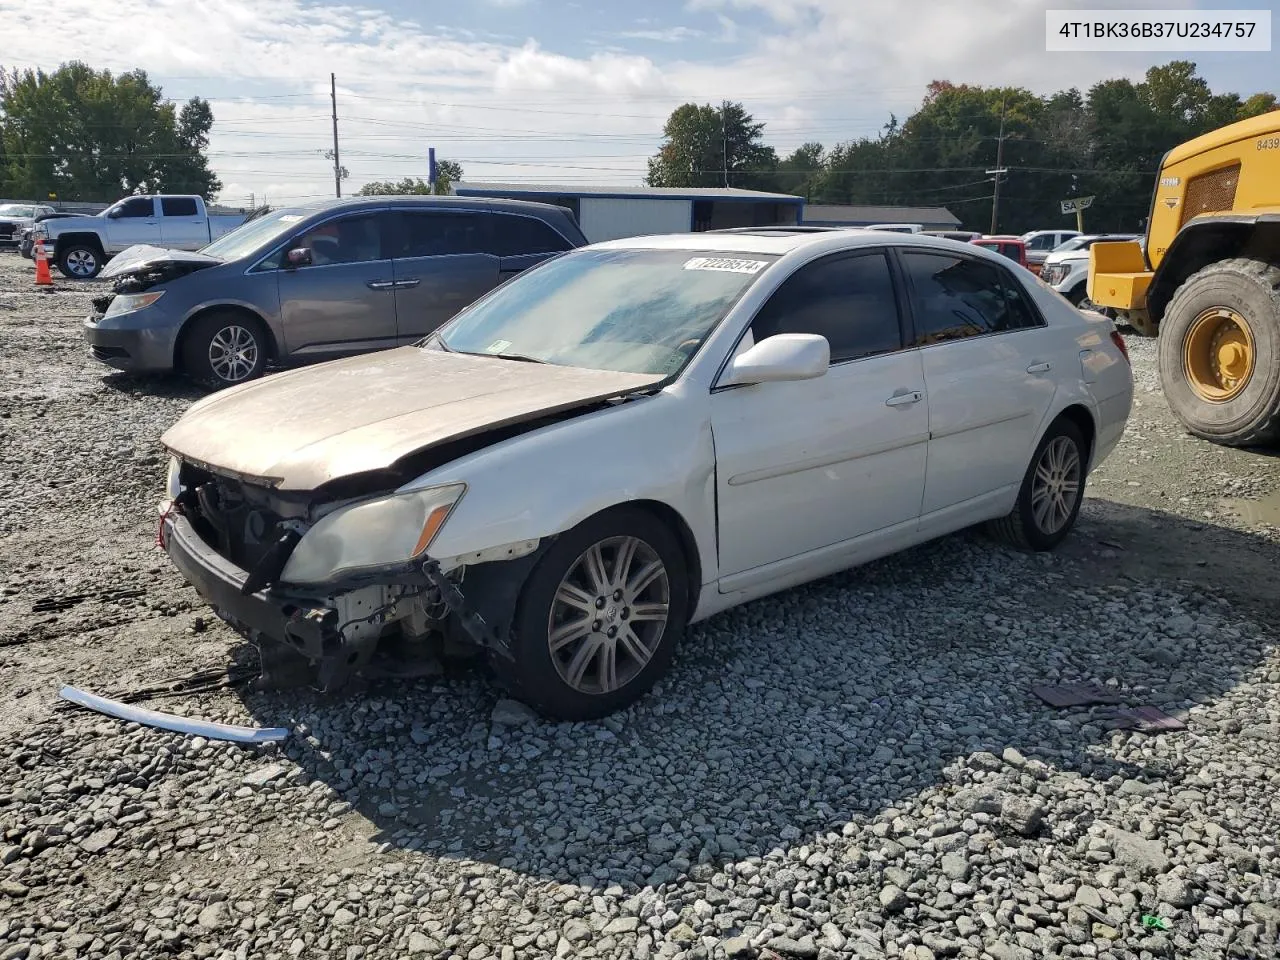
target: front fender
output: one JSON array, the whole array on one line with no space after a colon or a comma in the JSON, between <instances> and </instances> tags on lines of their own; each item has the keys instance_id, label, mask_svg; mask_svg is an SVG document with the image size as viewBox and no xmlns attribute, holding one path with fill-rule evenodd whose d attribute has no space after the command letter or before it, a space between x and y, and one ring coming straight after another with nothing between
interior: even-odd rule
<instances>
[{"instance_id":1,"label":"front fender","mask_svg":"<svg viewBox=\"0 0 1280 960\"><path fill-rule=\"evenodd\" d=\"M641 397L510 438L431 470L400 489L404 490L462 481L468 489L430 547L431 556L453 557L563 533L589 517L616 505L650 500L667 506L682 518L692 534L704 583L716 579L714 450L710 425L708 399L676 384L653 396Z\"/></svg>"}]
</instances>

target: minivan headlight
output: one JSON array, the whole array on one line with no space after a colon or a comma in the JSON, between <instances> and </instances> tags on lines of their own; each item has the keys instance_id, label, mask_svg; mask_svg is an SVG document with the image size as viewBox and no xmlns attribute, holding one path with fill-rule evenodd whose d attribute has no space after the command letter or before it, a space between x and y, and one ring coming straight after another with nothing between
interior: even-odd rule
<instances>
[{"instance_id":1,"label":"minivan headlight","mask_svg":"<svg viewBox=\"0 0 1280 960\"><path fill-rule=\"evenodd\" d=\"M465 484L457 483L398 494L341 508L322 518L303 535L283 569L280 579L285 583L308 584L327 582L353 573L404 564L424 554L465 492Z\"/></svg>"},{"instance_id":2,"label":"minivan headlight","mask_svg":"<svg viewBox=\"0 0 1280 960\"><path fill-rule=\"evenodd\" d=\"M137 294L118 295L113 298L103 317L111 317L135 311L153 304L161 298L165 291L160 290Z\"/></svg>"}]
</instances>

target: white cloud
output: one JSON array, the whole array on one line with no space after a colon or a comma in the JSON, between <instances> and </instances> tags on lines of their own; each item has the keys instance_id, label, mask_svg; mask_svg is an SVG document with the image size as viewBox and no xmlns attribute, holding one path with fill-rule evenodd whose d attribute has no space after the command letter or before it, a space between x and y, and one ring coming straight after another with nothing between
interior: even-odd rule
<instances>
[{"instance_id":1,"label":"white cloud","mask_svg":"<svg viewBox=\"0 0 1280 960\"><path fill-rule=\"evenodd\" d=\"M704 36L703 31L683 26L676 26L670 28L662 29L634 30L621 32L615 35L620 38L646 40L658 42L675 43L698 38Z\"/></svg>"},{"instance_id":2,"label":"white cloud","mask_svg":"<svg viewBox=\"0 0 1280 960\"><path fill-rule=\"evenodd\" d=\"M144 67L173 97L205 96L213 101L217 120L211 147L227 200L330 194L333 176L322 154L331 144L327 73L337 73L342 159L352 173L348 191L369 180L425 174L427 147L464 163L468 178L638 183L669 111L680 102L738 100L767 125L766 136L783 154L808 139L829 144L879 130L892 111L902 118L918 105L929 80L1024 85L1041 94L1118 75L1137 76L1164 56L1045 54L1043 10L1059 0L968 0L963 4L924 0L689 0L687 24L635 20L621 47L595 48L567 41L562 53L547 46L564 35L569 4L539 0L539 9L548 13L545 42L420 24L392 15L371 0L349 0L331 7L311 0L274 0L268 9L253 0L114 0L107 9L97 0L63 0L43 6L35 29L19 6L0 3L5 62L50 68L73 57L116 70ZM664 54L625 49L627 40L668 41ZM532 0L485 0L507 6Z\"/></svg>"}]
</instances>

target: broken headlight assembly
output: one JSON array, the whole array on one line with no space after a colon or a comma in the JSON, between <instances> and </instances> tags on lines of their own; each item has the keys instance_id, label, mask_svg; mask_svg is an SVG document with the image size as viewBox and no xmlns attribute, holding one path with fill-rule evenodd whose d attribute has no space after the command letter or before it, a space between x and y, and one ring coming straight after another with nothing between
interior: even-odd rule
<instances>
[{"instance_id":1,"label":"broken headlight assembly","mask_svg":"<svg viewBox=\"0 0 1280 960\"><path fill-rule=\"evenodd\" d=\"M465 484L458 483L401 493L340 508L320 519L304 534L289 558L280 576L282 582L294 584L315 584L327 582L361 572L404 565L424 554L465 492Z\"/></svg>"},{"instance_id":2,"label":"broken headlight assembly","mask_svg":"<svg viewBox=\"0 0 1280 960\"><path fill-rule=\"evenodd\" d=\"M182 486L180 481L181 467L181 461L176 457L170 457L168 465L166 481L166 495L169 500L175 500L182 492Z\"/></svg>"},{"instance_id":3,"label":"broken headlight assembly","mask_svg":"<svg viewBox=\"0 0 1280 960\"><path fill-rule=\"evenodd\" d=\"M161 298L165 291L161 290L155 290L144 293L134 294L121 294L114 297L111 301L104 315L104 319L136 311L153 304Z\"/></svg>"}]
</instances>

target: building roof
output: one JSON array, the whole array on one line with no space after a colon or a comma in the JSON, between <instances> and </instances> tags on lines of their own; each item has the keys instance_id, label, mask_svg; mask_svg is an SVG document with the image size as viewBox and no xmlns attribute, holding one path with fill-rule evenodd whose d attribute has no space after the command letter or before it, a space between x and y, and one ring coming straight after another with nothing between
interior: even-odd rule
<instances>
[{"instance_id":1,"label":"building roof","mask_svg":"<svg viewBox=\"0 0 1280 960\"><path fill-rule=\"evenodd\" d=\"M887 223L960 224L960 220L944 207L867 206L836 204L808 204L805 210L805 222Z\"/></svg>"},{"instance_id":2,"label":"building roof","mask_svg":"<svg viewBox=\"0 0 1280 960\"><path fill-rule=\"evenodd\" d=\"M747 200L803 203L805 198L793 195L726 187L697 188L632 186L586 186L567 184L510 183L461 181L455 184L453 190L460 195L520 194L561 195L583 197L622 198L626 197L709 200Z\"/></svg>"}]
</instances>

